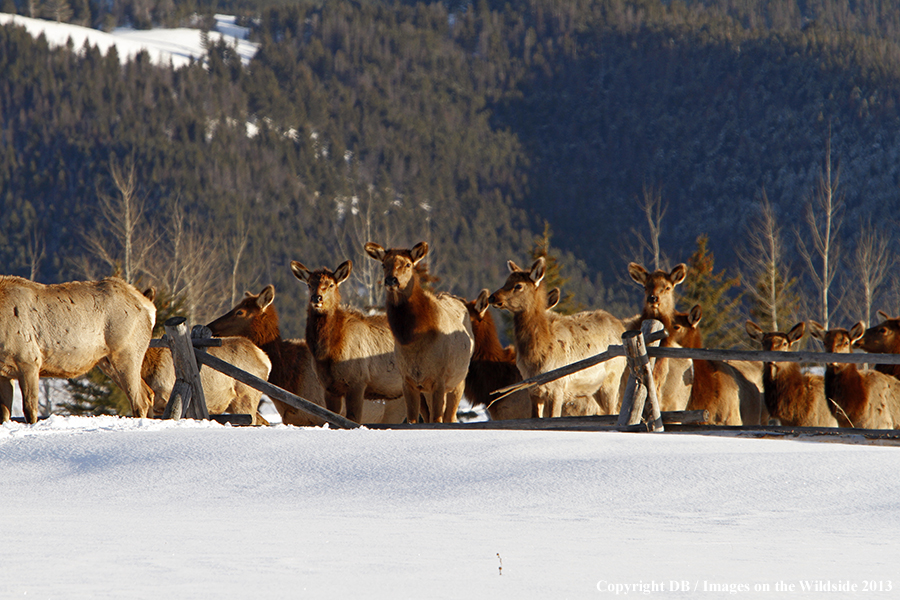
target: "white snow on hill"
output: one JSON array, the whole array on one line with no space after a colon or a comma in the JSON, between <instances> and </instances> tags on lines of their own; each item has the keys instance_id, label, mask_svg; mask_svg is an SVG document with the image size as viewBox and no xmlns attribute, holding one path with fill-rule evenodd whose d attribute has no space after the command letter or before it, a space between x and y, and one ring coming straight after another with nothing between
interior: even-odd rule
<instances>
[{"instance_id":1,"label":"white snow on hill","mask_svg":"<svg viewBox=\"0 0 900 600\"><path fill-rule=\"evenodd\" d=\"M8 422L0 427L1 597L86 599L201 598L401 598L532 599L630 597L685 598L894 598L900 589L896 566L900 553L900 448L789 440L735 438L688 434L634 434L603 432L356 430L287 427L235 428L208 422L54 416L33 426Z\"/></svg>"},{"instance_id":2,"label":"white snow on hill","mask_svg":"<svg viewBox=\"0 0 900 600\"><path fill-rule=\"evenodd\" d=\"M199 59L205 52L202 47L200 30L187 28L140 30L119 27L110 33L79 26L8 14L0 14L0 25L10 23L22 26L35 37L43 34L51 45L58 46L65 45L70 38L76 49L82 48L86 42L97 47L105 54L114 45L123 62L132 58L142 50L146 50L154 62L161 64L171 64L177 68L188 64L193 59ZM244 64L248 63L256 52L258 45L247 40L247 29L236 25L234 16L216 15L216 30L209 33L210 41L225 39L229 44L236 45L236 49Z\"/></svg>"}]
</instances>

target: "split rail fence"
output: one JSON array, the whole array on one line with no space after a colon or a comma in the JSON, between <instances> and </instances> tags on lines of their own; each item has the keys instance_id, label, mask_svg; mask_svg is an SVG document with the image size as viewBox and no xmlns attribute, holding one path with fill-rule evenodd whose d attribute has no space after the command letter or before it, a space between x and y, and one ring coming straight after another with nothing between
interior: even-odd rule
<instances>
[{"instance_id":1,"label":"split rail fence","mask_svg":"<svg viewBox=\"0 0 900 600\"><path fill-rule=\"evenodd\" d=\"M666 425L690 426L705 422L708 418L707 411L683 411L661 412L653 379L651 358L675 358L775 362L884 364L900 364L900 354L842 354L815 352L780 352L674 348L658 347L659 342L667 336L661 322L647 319L639 330L624 332L622 345L609 346L605 352L552 371L547 372L495 392L497 400L517 391L548 383L615 357L625 356L630 370L626 392L618 415L444 424L366 424L371 429L417 428L575 430L664 431ZM337 428L355 428L359 425L308 400L288 392L209 354L204 349L221 344L204 326L197 326L189 333L184 317L173 317L165 322L166 336L151 341L151 347L163 347L172 350L177 380L167 404L164 418L209 418L199 373L200 365L214 369L291 406L312 415ZM815 428L755 427L754 429L788 432L797 429L820 429ZM900 433L881 432L876 436L880 438L900 439ZM226 419L236 422L232 414Z\"/></svg>"}]
</instances>

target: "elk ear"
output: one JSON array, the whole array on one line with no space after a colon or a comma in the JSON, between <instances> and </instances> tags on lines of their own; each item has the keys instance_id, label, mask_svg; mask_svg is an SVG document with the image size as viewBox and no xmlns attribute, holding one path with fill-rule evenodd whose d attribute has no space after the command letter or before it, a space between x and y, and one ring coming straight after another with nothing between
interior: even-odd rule
<instances>
[{"instance_id":1,"label":"elk ear","mask_svg":"<svg viewBox=\"0 0 900 600\"><path fill-rule=\"evenodd\" d=\"M545 275L546 269L546 262L544 257L539 257L533 264L529 273L529 276L536 286L540 284Z\"/></svg>"},{"instance_id":2,"label":"elk ear","mask_svg":"<svg viewBox=\"0 0 900 600\"><path fill-rule=\"evenodd\" d=\"M685 280L687 272L687 268L686 264L682 263L678 265L670 272L669 277L670 282L674 285L680 284Z\"/></svg>"},{"instance_id":3,"label":"elk ear","mask_svg":"<svg viewBox=\"0 0 900 600\"><path fill-rule=\"evenodd\" d=\"M348 260L338 266L333 275L336 283L338 285L345 281L350 275L352 270L352 261Z\"/></svg>"},{"instance_id":4,"label":"elk ear","mask_svg":"<svg viewBox=\"0 0 900 600\"><path fill-rule=\"evenodd\" d=\"M850 332L851 345L863 337L865 333L865 327L862 322L858 322L851 328Z\"/></svg>"},{"instance_id":5,"label":"elk ear","mask_svg":"<svg viewBox=\"0 0 900 600\"><path fill-rule=\"evenodd\" d=\"M515 263L511 260L510 259L507 263L508 268L511 273L520 272L525 270L523 269L522 269Z\"/></svg>"},{"instance_id":6,"label":"elk ear","mask_svg":"<svg viewBox=\"0 0 900 600\"><path fill-rule=\"evenodd\" d=\"M556 287L548 292L547 307L547 311L553 308L559 303L561 295L561 291L559 287Z\"/></svg>"},{"instance_id":7,"label":"elk ear","mask_svg":"<svg viewBox=\"0 0 900 600\"><path fill-rule=\"evenodd\" d=\"M888 314L881 310L878 310L877 313L882 319L886 321L891 319L891 318Z\"/></svg>"},{"instance_id":8,"label":"elk ear","mask_svg":"<svg viewBox=\"0 0 900 600\"><path fill-rule=\"evenodd\" d=\"M474 302L474 308L475 312L479 314L479 318L482 318L485 312L488 308L489 304L488 300L490 293L488 289L482 289Z\"/></svg>"},{"instance_id":9,"label":"elk ear","mask_svg":"<svg viewBox=\"0 0 900 600\"><path fill-rule=\"evenodd\" d=\"M805 332L806 327L806 323L801 321L801 322L796 324L787 334L788 340L790 343L792 345L799 341L803 336Z\"/></svg>"},{"instance_id":10,"label":"elk ear","mask_svg":"<svg viewBox=\"0 0 900 600\"><path fill-rule=\"evenodd\" d=\"M702 306L698 304L693 307L689 313L688 317L688 321L691 327L694 328L697 326L702 318Z\"/></svg>"},{"instance_id":11,"label":"elk ear","mask_svg":"<svg viewBox=\"0 0 900 600\"><path fill-rule=\"evenodd\" d=\"M290 266L292 272L296 278L308 284L309 284L310 270L301 263L297 261L291 261Z\"/></svg>"},{"instance_id":12,"label":"elk ear","mask_svg":"<svg viewBox=\"0 0 900 600\"><path fill-rule=\"evenodd\" d=\"M143 295L152 302L155 300L157 292L155 288L153 287L148 287L143 291Z\"/></svg>"},{"instance_id":13,"label":"elk ear","mask_svg":"<svg viewBox=\"0 0 900 600\"><path fill-rule=\"evenodd\" d=\"M815 321L809 321L810 335L814 338L820 341L824 342L825 335L825 331L823 326L819 323Z\"/></svg>"},{"instance_id":14,"label":"elk ear","mask_svg":"<svg viewBox=\"0 0 900 600\"><path fill-rule=\"evenodd\" d=\"M270 306L274 299L275 294L275 290L274 286L270 284L265 287L260 293L256 301L260 309L264 310Z\"/></svg>"},{"instance_id":15,"label":"elk ear","mask_svg":"<svg viewBox=\"0 0 900 600\"><path fill-rule=\"evenodd\" d=\"M761 343L765 334L759 326L752 321L748 320L745 325L745 329L749 337L754 340Z\"/></svg>"},{"instance_id":16,"label":"elk ear","mask_svg":"<svg viewBox=\"0 0 900 600\"><path fill-rule=\"evenodd\" d=\"M383 247L376 243L370 242L365 244L364 248L368 255L379 262L383 262L386 252Z\"/></svg>"},{"instance_id":17,"label":"elk ear","mask_svg":"<svg viewBox=\"0 0 900 600\"><path fill-rule=\"evenodd\" d=\"M629 274L635 282L642 286L646 286L646 281L649 274L647 270L642 266L632 261L628 266L628 270Z\"/></svg>"},{"instance_id":18,"label":"elk ear","mask_svg":"<svg viewBox=\"0 0 900 600\"><path fill-rule=\"evenodd\" d=\"M429 248L428 243L423 241L415 245L411 250L411 255L414 266L420 261L428 254Z\"/></svg>"}]
</instances>

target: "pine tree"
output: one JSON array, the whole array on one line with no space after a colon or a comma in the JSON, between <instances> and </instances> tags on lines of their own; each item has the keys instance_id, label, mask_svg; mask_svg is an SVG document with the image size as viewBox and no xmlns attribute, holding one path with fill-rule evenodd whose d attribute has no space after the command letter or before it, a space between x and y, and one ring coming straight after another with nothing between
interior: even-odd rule
<instances>
[{"instance_id":1,"label":"pine tree","mask_svg":"<svg viewBox=\"0 0 900 600\"><path fill-rule=\"evenodd\" d=\"M565 286L570 279L562 276L558 257L552 251L551 243L552 231L549 223L545 222L542 234L534 237L534 243L531 253L531 259L536 260L543 256L546 264L546 271L543 281L545 288L549 291L556 287L560 288L561 294L560 300L554 310L562 314L572 314L582 309L575 303L573 294L566 291ZM529 268L531 265L522 265L523 268Z\"/></svg>"},{"instance_id":2,"label":"pine tree","mask_svg":"<svg viewBox=\"0 0 900 600\"><path fill-rule=\"evenodd\" d=\"M744 337L739 310L742 294L734 295L734 291L740 287L740 277L726 278L725 271L714 273L714 256L708 249L708 236L702 235L696 239L697 248L688 261L688 274L683 284L680 310L689 311L694 305L699 304L703 312L701 328L704 334L704 346L712 348L732 348L742 343Z\"/></svg>"}]
</instances>

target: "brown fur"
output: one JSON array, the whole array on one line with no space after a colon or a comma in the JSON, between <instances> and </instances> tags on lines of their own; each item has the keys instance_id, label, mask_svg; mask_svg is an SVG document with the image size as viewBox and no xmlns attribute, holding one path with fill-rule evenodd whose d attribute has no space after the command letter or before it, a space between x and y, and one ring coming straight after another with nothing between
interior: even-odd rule
<instances>
[{"instance_id":1,"label":"brown fur","mask_svg":"<svg viewBox=\"0 0 900 600\"><path fill-rule=\"evenodd\" d=\"M802 372L797 362L765 362L763 370L764 397L767 410L773 419L778 419L782 425L792 426L837 427L837 422L826 404L823 377L816 375ZM763 351L778 351L785 352L796 348L805 331L805 323L801 322L795 325L787 334L779 332L763 332L761 328L751 321L747 321L746 330L750 338L761 344Z\"/></svg>"},{"instance_id":2,"label":"brown fur","mask_svg":"<svg viewBox=\"0 0 900 600\"><path fill-rule=\"evenodd\" d=\"M876 371L860 370L855 363L830 363L826 365L825 380L825 393L832 413L841 427L854 427L872 429L900 429L900 381L890 375ZM810 322L811 335L822 342L827 353L851 353L853 344L864 336L865 331L862 323L855 324L850 331L840 328L826 330L820 323Z\"/></svg>"},{"instance_id":3,"label":"brown fur","mask_svg":"<svg viewBox=\"0 0 900 600\"><path fill-rule=\"evenodd\" d=\"M891 354L900 354L900 317L894 319L881 311L877 313L884 319L881 323L867 329L862 337L854 343L854 346L870 353ZM900 379L900 365L876 364L875 370Z\"/></svg>"},{"instance_id":4,"label":"brown fur","mask_svg":"<svg viewBox=\"0 0 900 600\"><path fill-rule=\"evenodd\" d=\"M14 276L0 276L0 415L0 424L11 417L13 389L11 379L17 379L23 395L23 412L28 423L35 423L38 417L38 391L39 377L78 377L97 365L121 388L130 401L132 414L137 417L146 417L150 408L149 399L140 378L141 363L150 341L156 316L155 306L136 289L122 280L114 277L96 281L45 285Z\"/></svg>"},{"instance_id":5,"label":"brown fur","mask_svg":"<svg viewBox=\"0 0 900 600\"><path fill-rule=\"evenodd\" d=\"M511 272L504 285L490 296L489 301L492 306L510 311L513 315L517 362L521 375L527 378L556 369L605 351L612 344L621 343L621 336L625 329L621 321L603 310L590 311L564 316L547 311L547 293L543 281L546 265L543 258L539 258L528 271L523 270L510 261L508 265ZM618 407L625 382L625 357L618 357L547 384L531 388L530 394L536 415L556 417L561 416L565 404L579 397L594 398L604 412L612 412Z\"/></svg>"},{"instance_id":6,"label":"brown fur","mask_svg":"<svg viewBox=\"0 0 900 600\"><path fill-rule=\"evenodd\" d=\"M687 271L687 266L683 263L679 264L670 272L659 270L650 273L642 266L636 263L630 263L627 270L634 281L644 288L645 297L640 320L655 319L663 323L667 333L672 334L673 319L675 314L675 287L684 281ZM639 321L636 327L640 327Z\"/></svg>"},{"instance_id":7,"label":"brown fur","mask_svg":"<svg viewBox=\"0 0 900 600\"><path fill-rule=\"evenodd\" d=\"M518 392L493 403L492 392L518 382L522 379L517 366L514 348L501 346L493 318L488 309L489 290L484 289L475 300L464 302L472 324L474 340L474 349L465 382L465 396L473 406L487 406L492 420L532 418L531 400L527 392Z\"/></svg>"},{"instance_id":8,"label":"brown fur","mask_svg":"<svg viewBox=\"0 0 900 600\"><path fill-rule=\"evenodd\" d=\"M325 268L311 271L299 262L293 261L290 268L296 277L308 285L310 294L307 310L306 340L314 358L318 376L326 391L326 403L333 412L340 412L342 399L346 401L347 418L356 422L361 422L365 398L398 399L403 395L403 381L394 352L394 340L385 315L367 316L341 306L340 284L348 278L352 269L352 262L346 261L333 272Z\"/></svg>"},{"instance_id":9,"label":"brown fur","mask_svg":"<svg viewBox=\"0 0 900 600\"><path fill-rule=\"evenodd\" d=\"M253 425L262 424L257 411L261 396L261 392L211 368L200 368L201 381L209 413L214 414L230 413L251 415ZM154 394L153 410L157 414L162 414L176 380L176 376L171 351L164 348L148 348L142 364L141 377ZM208 353L264 380L268 379L271 368L271 362L264 352L245 337L224 337L220 347L213 346L206 349Z\"/></svg>"},{"instance_id":10,"label":"brown fur","mask_svg":"<svg viewBox=\"0 0 900 600\"><path fill-rule=\"evenodd\" d=\"M415 267L428 253L428 243L421 242L410 249L386 249L370 241L365 247L368 255L382 263L386 296L386 308L389 325L396 342L395 350L400 370L404 378L404 396L407 406L407 417L410 422L417 421L422 405L423 395L429 419L434 422L455 422L474 345L472 326L464 304L458 299L447 294L435 295L423 289Z\"/></svg>"}]
</instances>

